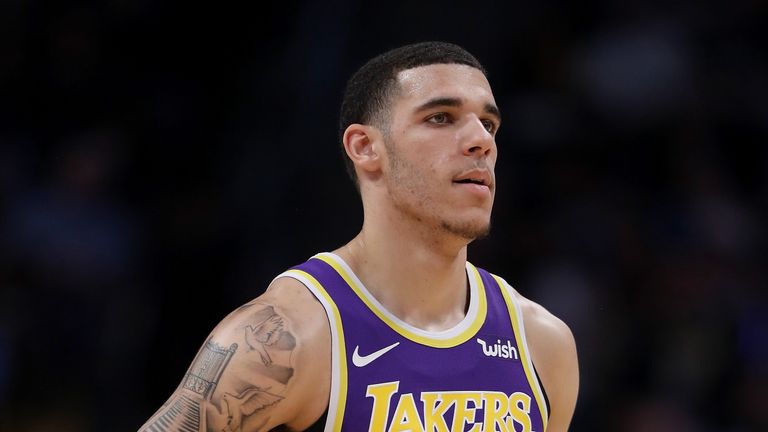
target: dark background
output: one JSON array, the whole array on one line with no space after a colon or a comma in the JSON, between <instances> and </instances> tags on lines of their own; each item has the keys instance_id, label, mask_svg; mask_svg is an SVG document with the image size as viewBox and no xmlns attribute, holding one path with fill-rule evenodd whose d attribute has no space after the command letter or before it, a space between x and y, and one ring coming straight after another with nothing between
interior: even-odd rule
<instances>
[{"instance_id":1,"label":"dark background","mask_svg":"<svg viewBox=\"0 0 768 432\"><path fill-rule=\"evenodd\" d=\"M470 260L505 277L519 290L563 318L574 331L580 355L581 389L572 431L768 431L768 321L766 216L768 201L768 51L764 42L768 13L766 2L631 1L573 2L413 2L291 1L247 7L216 3L134 1L68 2L3 0L0 11L0 431L136 430L172 392L209 331L226 313L261 293L274 275L318 252L337 248L361 227L361 207L339 155L335 120L344 82L367 58L403 43L439 39L461 44L484 62L505 120L499 136L498 191L492 236L470 245Z\"/></svg>"}]
</instances>

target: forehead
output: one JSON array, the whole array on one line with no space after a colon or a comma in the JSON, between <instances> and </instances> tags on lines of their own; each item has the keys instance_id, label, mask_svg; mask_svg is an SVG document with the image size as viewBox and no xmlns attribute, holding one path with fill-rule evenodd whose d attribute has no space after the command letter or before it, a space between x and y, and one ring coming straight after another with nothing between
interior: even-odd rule
<instances>
[{"instance_id":1,"label":"forehead","mask_svg":"<svg viewBox=\"0 0 768 432\"><path fill-rule=\"evenodd\" d=\"M400 72L397 76L399 91L396 97L396 104L401 102L408 103L418 103L422 101L439 97L452 97L470 101L495 104L491 88L484 74L479 70L470 66L459 64L434 64L405 70Z\"/></svg>"}]
</instances>

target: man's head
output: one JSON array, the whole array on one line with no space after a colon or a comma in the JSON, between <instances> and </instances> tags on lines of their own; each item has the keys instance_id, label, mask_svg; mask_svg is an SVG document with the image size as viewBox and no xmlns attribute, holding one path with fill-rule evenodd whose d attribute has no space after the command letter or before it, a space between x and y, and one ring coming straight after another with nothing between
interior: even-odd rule
<instances>
[{"instance_id":1,"label":"man's head","mask_svg":"<svg viewBox=\"0 0 768 432\"><path fill-rule=\"evenodd\" d=\"M401 71L434 64L462 64L478 69L485 75L486 71L474 56L462 48L454 44L443 42L422 42L401 47L391 50L371 59L356 72L348 81L341 106L339 132L340 141L349 125L356 123L376 126L385 133L388 129L389 115L392 100L399 90L397 77ZM353 163L346 155L342 145L342 152L348 173L354 182L358 182Z\"/></svg>"},{"instance_id":2,"label":"man's head","mask_svg":"<svg viewBox=\"0 0 768 432\"><path fill-rule=\"evenodd\" d=\"M494 168L497 154L495 139L501 118L484 71L473 57L455 45L439 43L426 43L400 48L373 59L356 74L350 82L342 111L342 142L352 176L361 191L366 222L370 220L372 224L399 225L398 231L408 230L407 225L421 232L441 233L462 242L482 236L488 231L495 190Z\"/></svg>"}]
</instances>

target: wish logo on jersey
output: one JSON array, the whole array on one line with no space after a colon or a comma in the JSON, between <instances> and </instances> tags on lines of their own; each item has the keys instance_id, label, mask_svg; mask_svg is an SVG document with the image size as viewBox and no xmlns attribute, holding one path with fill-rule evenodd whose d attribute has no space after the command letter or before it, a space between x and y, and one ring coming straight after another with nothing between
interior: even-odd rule
<instances>
[{"instance_id":1,"label":"wish logo on jersey","mask_svg":"<svg viewBox=\"0 0 768 432\"><path fill-rule=\"evenodd\" d=\"M533 432L530 414L532 396L522 392L516 392L509 395L502 392L488 391L444 391L398 394L400 381L367 385L366 397L374 399L370 419L369 431L432 432L466 431L473 432ZM394 414L390 417L391 408L394 404Z\"/></svg>"},{"instance_id":2,"label":"wish logo on jersey","mask_svg":"<svg viewBox=\"0 0 768 432\"><path fill-rule=\"evenodd\" d=\"M509 359L518 360L519 358L517 347L514 347L510 341L505 339L503 342L500 338L490 342L478 337L476 341L482 348L483 354L488 357L495 357L503 359Z\"/></svg>"}]
</instances>

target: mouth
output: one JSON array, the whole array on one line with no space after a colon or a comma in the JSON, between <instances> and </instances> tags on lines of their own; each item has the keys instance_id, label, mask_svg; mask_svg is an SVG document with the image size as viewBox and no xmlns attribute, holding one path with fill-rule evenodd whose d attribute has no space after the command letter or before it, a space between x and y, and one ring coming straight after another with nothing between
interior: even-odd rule
<instances>
[{"instance_id":1,"label":"mouth","mask_svg":"<svg viewBox=\"0 0 768 432\"><path fill-rule=\"evenodd\" d=\"M468 179L455 180L454 183L465 184L474 184L484 186L488 186L483 179L475 178L466 178Z\"/></svg>"},{"instance_id":2,"label":"mouth","mask_svg":"<svg viewBox=\"0 0 768 432\"><path fill-rule=\"evenodd\" d=\"M486 170L475 169L470 171L463 173L454 178L453 182L459 184L471 184L479 186L483 186L491 188L492 183L491 174Z\"/></svg>"}]
</instances>

